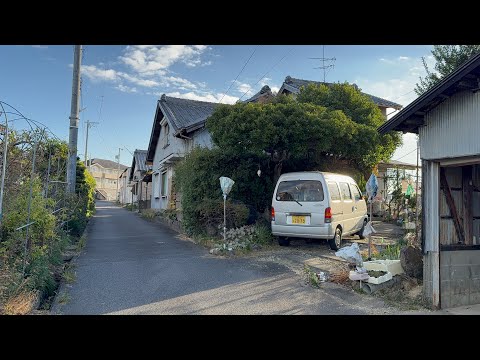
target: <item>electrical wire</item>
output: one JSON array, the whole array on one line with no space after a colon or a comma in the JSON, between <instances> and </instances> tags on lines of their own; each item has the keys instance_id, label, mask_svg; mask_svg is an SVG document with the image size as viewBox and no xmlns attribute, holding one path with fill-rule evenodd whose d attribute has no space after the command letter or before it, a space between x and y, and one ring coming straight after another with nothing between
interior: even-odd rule
<instances>
[{"instance_id":1,"label":"electrical wire","mask_svg":"<svg viewBox=\"0 0 480 360\"><path fill-rule=\"evenodd\" d=\"M292 47L283 57L266 72L252 87L254 87L270 73L277 65L293 51L294 47ZM249 88L239 99L239 102L250 90Z\"/></svg>"},{"instance_id":2,"label":"electrical wire","mask_svg":"<svg viewBox=\"0 0 480 360\"><path fill-rule=\"evenodd\" d=\"M220 103L221 103L223 99L229 91L233 85L237 80L242 73L252 57L260 45L257 45L257 46L253 51L250 56L247 60L238 74L235 79L230 85L227 90L223 95L219 102Z\"/></svg>"}]
</instances>

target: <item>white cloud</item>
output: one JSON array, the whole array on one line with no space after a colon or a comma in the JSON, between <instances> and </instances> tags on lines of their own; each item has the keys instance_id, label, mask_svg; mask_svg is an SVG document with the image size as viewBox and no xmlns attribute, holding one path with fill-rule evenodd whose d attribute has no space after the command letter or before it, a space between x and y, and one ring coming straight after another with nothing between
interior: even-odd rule
<instances>
[{"instance_id":1,"label":"white cloud","mask_svg":"<svg viewBox=\"0 0 480 360\"><path fill-rule=\"evenodd\" d=\"M137 77L121 72L119 72L118 75L126 80L131 82L137 85L147 87L154 87L159 85L159 82L153 80L145 79L141 79Z\"/></svg>"},{"instance_id":2,"label":"white cloud","mask_svg":"<svg viewBox=\"0 0 480 360\"><path fill-rule=\"evenodd\" d=\"M188 99L193 100L212 102L218 103L222 98L222 103L229 104L234 104L238 99L238 97L227 95L223 97L223 93L219 93L215 94L211 93L200 94L193 92L182 93L178 92L167 93L168 96ZM159 96L163 95L160 93L155 93L155 95Z\"/></svg>"},{"instance_id":3,"label":"white cloud","mask_svg":"<svg viewBox=\"0 0 480 360\"><path fill-rule=\"evenodd\" d=\"M170 76L163 79L169 84L172 84L176 86L180 86L186 88L192 89L196 89L198 87L197 86L188 80L178 77Z\"/></svg>"},{"instance_id":4,"label":"white cloud","mask_svg":"<svg viewBox=\"0 0 480 360\"><path fill-rule=\"evenodd\" d=\"M120 84L115 87L115 88L123 92L130 93L136 93L137 91L138 90L134 87L130 87Z\"/></svg>"},{"instance_id":5,"label":"white cloud","mask_svg":"<svg viewBox=\"0 0 480 360\"><path fill-rule=\"evenodd\" d=\"M237 81L237 83L236 81L237 86L236 88L239 93L247 95L253 94L253 91L252 86L246 83L241 83Z\"/></svg>"},{"instance_id":6,"label":"white cloud","mask_svg":"<svg viewBox=\"0 0 480 360\"><path fill-rule=\"evenodd\" d=\"M398 59L400 61L405 61L410 59L409 57L405 56L399 56Z\"/></svg>"},{"instance_id":7,"label":"white cloud","mask_svg":"<svg viewBox=\"0 0 480 360\"><path fill-rule=\"evenodd\" d=\"M204 45L176 45L152 46L143 45L141 46L128 46L125 50L124 56L120 56L120 60L139 74L149 75L158 74L165 74L165 70L175 63L182 62L191 67L197 66L202 64L200 57L202 53L209 48Z\"/></svg>"},{"instance_id":8,"label":"white cloud","mask_svg":"<svg viewBox=\"0 0 480 360\"><path fill-rule=\"evenodd\" d=\"M82 65L81 68L81 74L94 81L114 81L118 80L118 74L115 70L111 69L100 69L98 68L94 65Z\"/></svg>"},{"instance_id":9,"label":"white cloud","mask_svg":"<svg viewBox=\"0 0 480 360\"><path fill-rule=\"evenodd\" d=\"M32 45L33 48L43 49L47 49L49 47L46 45Z\"/></svg>"},{"instance_id":10,"label":"white cloud","mask_svg":"<svg viewBox=\"0 0 480 360\"><path fill-rule=\"evenodd\" d=\"M271 85L271 90L273 94L278 93L278 92L280 89L280 87L272 86Z\"/></svg>"}]
</instances>

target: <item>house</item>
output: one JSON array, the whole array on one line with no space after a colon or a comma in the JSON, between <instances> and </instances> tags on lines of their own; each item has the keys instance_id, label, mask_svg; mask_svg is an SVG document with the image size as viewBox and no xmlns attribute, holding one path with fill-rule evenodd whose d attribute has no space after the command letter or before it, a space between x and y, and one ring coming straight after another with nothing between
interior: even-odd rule
<instances>
[{"instance_id":1,"label":"house","mask_svg":"<svg viewBox=\"0 0 480 360\"><path fill-rule=\"evenodd\" d=\"M384 124L378 129L381 134L394 130L419 134L419 142L422 165L422 208L426 210L422 215L422 246L424 269L424 294L434 308L446 308L480 303L480 116L480 53L471 58L427 92L423 94Z\"/></svg>"},{"instance_id":2,"label":"house","mask_svg":"<svg viewBox=\"0 0 480 360\"><path fill-rule=\"evenodd\" d=\"M218 104L214 103L170 97L164 94L158 101L145 162L152 167L152 185L151 208L157 209L177 208L178 200L172 190L172 180L174 172L174 165L196 146L212 147L212 141L209 133L205 128L206 119L211 115Z\"/></svg>"},{"instance_id":3,"label":"house","mask_svg":"<svg viewBox=\"0 0 480 360\"><path fill-rule=\"evenodd\" d=\"M291 94L295 95L299 93L302 86L307 86L310 84L316 84L318 85L323 84L329 86L334 85L331 83L327 83L315 81L299 79L294 78L287 76L284 81L277 94ZM399 111L402 107L402 105L396 103L385 99L380 98L376 96L368 94L361 92L366 95L378 106L385 118L387 118L387 109L392 108ZM355 88L357 86L354 84Z\"/></svg>"},{"instance_id":4,"label":"house","mask_svg":"<svg viewBox=\"0 0 480 360\"><path fill-rule=\"evenodd\" d=\"M123 205L129 204L133 203L133 195L132 191L133 183L132 185L129 179L131 171L131 167L127 167L120 175L119 180L119 202Z\"/></svg>"},{"instance_id":5,"label":"house","mask_svg":"<svg viewBox=\"0 0 480 360\"><path fill-rule=\"evenodd\" d=\"M127 168L126 166L110 160L93 158L94 159L87 160L87 169L95 179L96 182L95 193L96 198L100 200L105 200L114 201L118 199L118 186L117 182L121 172Z\"/></svg>"},{"instance_id":6,"label":"house","mask_svg":"<svg viewBox=\"0 0 480 360\"><path fill-rule=\"evenodd\" d=\"M268 85L264 85L259 92L255 94L250 98L246 100L245 100L241 102L248 103L252 102L259 103L265 103L270 101L275 98L275 96Z\"/></svg>"},{"instance_id":7,"label":"house","mask_svg":"<svg viewBox=\"0 0 480 360\"><path fill-rule=\"evenodd\" d=\"M137 205L139 210L144 209L150 208L151 190L151 181L144 177L152 170L152 166L146 164L147 150L140 150L136 149L134 152L132 162L130 174L128 179L132 186L132 193L134 196L134 201Z\"/></svg>"}]
</instances>

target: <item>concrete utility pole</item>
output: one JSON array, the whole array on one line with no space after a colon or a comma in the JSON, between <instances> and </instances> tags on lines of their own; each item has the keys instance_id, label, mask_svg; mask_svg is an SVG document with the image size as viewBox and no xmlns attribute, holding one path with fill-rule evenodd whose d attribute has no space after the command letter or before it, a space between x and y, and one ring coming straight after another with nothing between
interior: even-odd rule
<instances>
[{"instance_id":1,"label":"concrete utility pole","mask_svg":"<svg viewBox=\"0 0 480 360\"><path fill-rule=\"evenodd\" d=\"M1 225L3 214L3 206L4 190L6 171L7 154L8 150L8 120L7 115L4 110L2 104L0 103L1 106L3 111L1 112L5 116L4 139L3 161L2 168L2 175L0 187L0 223Z\"/></svg>"},{"instance_id":2,"label":"concrete utility pole","mask_svg":"<svg viewBox=\"0 0 480 360\"><path fill-rule=\"evenodd\" d=\"M98 124L98 122L91 122L88 120L87 119L86 128L86 137L85 148L84 161L85 167L87 167L87 163L88 155L87 157L88 151L87 153L88 148L88 144L89 128L95 124Z\"/></svg>"},{"instance_id":3,"label":"concrete utility pole","mask_svg":"<svg viewBox=\"0 0 480 360\"><path fill-rule=\"evenodd\" d=\"M417 154L416 173L416 188L415 192L416 200L416 210L415 229L415 240L418 244L419 243L418 238L418 227L419 213L418 194L419 174L419 140L417 137Z\"/></svg>"},{"instance_id":4,"label":"concrete utility pole","mask_svg":"<svg viewBox=\"0 0 480 360\"><path fill-rule=\"evenodd\" d=\"M117 168L116 185L116 200L119 200L118 190L119 184L119 180L120 158L120 151L124 149L120 148L119 147L119 151L117 156Z\"/></svg>"},{"instance_id":5,"label":"concrete utility pole","mask_svg":"<svg viewBox=\"0 0 480 360\"><path fill-rule=\"evenodd\" d=\"M75 45L73 70L72 91L71 109L69 137L69 155L67 167L67 192L71 193L75 193L76 173L76 162L77 154L78 132L79 111L80 89L80 73L82 53L82 45Z\"/></svg>"}]
</instances>

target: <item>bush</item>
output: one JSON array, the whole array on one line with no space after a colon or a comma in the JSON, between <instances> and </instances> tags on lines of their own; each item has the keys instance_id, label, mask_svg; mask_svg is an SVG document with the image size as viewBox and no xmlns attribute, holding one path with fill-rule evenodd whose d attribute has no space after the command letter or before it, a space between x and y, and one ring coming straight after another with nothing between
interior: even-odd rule
<instances>
[{"instance_id":1,"label":"bush","mask_svg":"<svg viewBox=\"0 0 480 360\"><path fill-rule=\"evenodd\" d=\"M216 229L223 227L224 217L224 211L223 200L205 199L197 205L195 213L196 221L199 226L208 233L215 232ZM227 228L237 228L247 224L247 220L249 215L249 210L244 204L234 204L227 200L225 209L226 215L226 224Z\"/></svg>"},{"instance_id":2,"label":"bush","mask_svg":"<svg viewBox=\"0 0 480 360\"><path fill-rule=\"evenodd\" d=\"M146 209L141 212L141 217L142 217L148 220L153 220L159 214L153 209Z\"/></svg>"}]
</instances>

